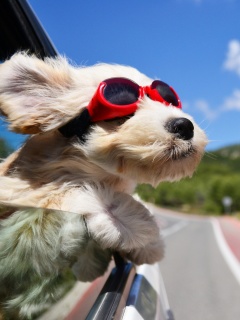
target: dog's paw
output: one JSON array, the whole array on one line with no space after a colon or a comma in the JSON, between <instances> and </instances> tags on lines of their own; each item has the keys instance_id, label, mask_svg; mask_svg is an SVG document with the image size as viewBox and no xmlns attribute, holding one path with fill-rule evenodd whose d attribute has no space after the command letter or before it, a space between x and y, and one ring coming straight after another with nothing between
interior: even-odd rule
<instances>
[{"instance_id":1,"label":"dog's paw","mask_svg":"<svg viewBox=\"0 0 240 320\"><path fill-rule=\"evenodd\" d=\"M163 240L159 237L158 241L151 243L146 246L142 248L134 249L127 253L123 253L123 256L132 262L137 265L146 264L152 264L159 261L163 258L164 254L164 244Z\"/></svg>"},{"instance_id":2,"label":"dog's paw","mask_svg":"<svg viewBox=\"0 0 240 320\"><path fill-rule=\"evenodd\" d=\"M90 234L100 245L103 248L109 248L120 251L128 251L134 249L143 247L155 241L159 234L159 230L154 218L150 213L147 208L127 194L121 193L113 193L110 199L105 196L105 207L99 207L99 210L97 214L92 214L90 213L86 215L86 220Z\"/></svg>"}]
</instances>

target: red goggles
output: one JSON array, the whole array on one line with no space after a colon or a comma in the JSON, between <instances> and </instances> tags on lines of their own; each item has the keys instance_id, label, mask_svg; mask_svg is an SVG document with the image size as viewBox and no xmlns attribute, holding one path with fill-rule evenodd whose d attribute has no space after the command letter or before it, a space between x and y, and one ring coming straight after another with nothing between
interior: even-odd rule
<instances>
[{"instance_id":1,"label":"red goggles","mask_svg":"<svg viewBox=\"0 0 240 320\"><path fill-rule=\"evenodd\" d=\"M182 109L182 104L175 90L167 84L159 80L153 81L151 85L143 87L129 79L125 78L112 78L102 81L100 84L92 99L87 107L91 120L91 122L95 122L117 118L134 114L138 107L138 104L145 94L151 99L162 103L167 106L173 106Z\"/></svg>"}]
</instances>

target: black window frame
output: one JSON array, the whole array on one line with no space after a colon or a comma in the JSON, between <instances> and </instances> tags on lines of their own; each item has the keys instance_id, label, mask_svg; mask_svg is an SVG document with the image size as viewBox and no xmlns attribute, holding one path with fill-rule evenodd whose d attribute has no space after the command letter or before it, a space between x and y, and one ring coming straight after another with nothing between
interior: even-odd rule
<instances>
[{"instance_id":1,"label":"black window frame","mask_svg":"<svg viewBox=\"0 0 240 320\"><path fill-rule=\"evenodd\" d=\"M53 57L57 55L57 51L37 17L26 0L1 0L0 3L0 60L3 61L11 57L15 53L19 51L27 51L36 54L39 58L49 57Z\"/></svg>"}]
</instances>

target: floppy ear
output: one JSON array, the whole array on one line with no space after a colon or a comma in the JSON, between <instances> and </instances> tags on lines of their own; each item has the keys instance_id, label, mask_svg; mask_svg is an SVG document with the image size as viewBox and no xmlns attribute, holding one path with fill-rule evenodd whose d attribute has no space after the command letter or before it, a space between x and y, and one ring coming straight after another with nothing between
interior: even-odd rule
<instances>
[{"instance_id":1,"label":"floppy ear","mask_svg":"<svg viewBox=\"0 0 240 320\"><path fill-rule=\"evenodd\" d=\"M16 132L29 134L33 134L53 129L63 125L80 112L82 101L76 98L81 94L76 87L74 81L76 70L68 64L65 58L48 58L43 61L33 56L29 56L25 53L18 53L9 60L0 65L0 113L7 117L9 124L9 129Z\"/></svg>"}]
</instances>

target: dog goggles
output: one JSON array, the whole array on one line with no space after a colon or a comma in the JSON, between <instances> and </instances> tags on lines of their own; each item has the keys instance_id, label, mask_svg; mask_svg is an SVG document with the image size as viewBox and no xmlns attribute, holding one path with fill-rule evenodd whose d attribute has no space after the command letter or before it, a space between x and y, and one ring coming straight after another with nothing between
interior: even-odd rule
<instances>
[{"instance_id":1,"label":"dog goggles","mask_svg":"<svg viewBox=\"0 0 240 320\"><path fill-rule=\"evenodd\" d=\"M177 94L172 87L159 80L154 80L150 86L141 86L127 78L111 78L101 82L88 106L83 110L81 114L74 118L66 124L58 129L63 136L69 138L76 135L81 141L85 141L85 136L91 124L95 122L133 115L137 109L139 103L145 94L151 99L162 103L167 106L173 106L178 108L182 108L181 102Z\"/></svg>"},{"instance_id":2,"label":"dog goggles","mask_svg":"<svg viewBox=\"0 0 240 320\"><path fill-rule=\"evenodd\" d=\"M129 79L125 78L111 78L101 82L87 108L92 122L96 122L106 120L127 116L133 114L137 110L138 104L145 94L152 100L161 102L167 106L171 105L178 108L182 108L181 102L177 94L172 87L159 80L153 81L151 85L143 87Z\"/></svg>"}]
</instances>

